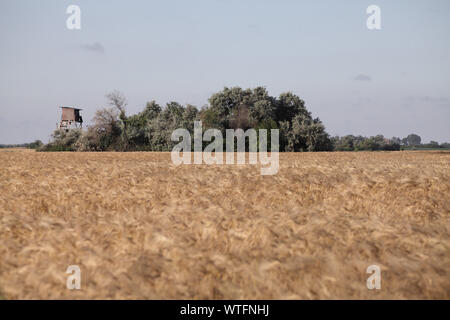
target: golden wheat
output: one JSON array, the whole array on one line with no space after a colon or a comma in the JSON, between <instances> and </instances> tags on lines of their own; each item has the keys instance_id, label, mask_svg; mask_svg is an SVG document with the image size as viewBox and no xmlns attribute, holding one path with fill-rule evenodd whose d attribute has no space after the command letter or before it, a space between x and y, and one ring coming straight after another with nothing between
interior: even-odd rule
<instances>
[{"instance_id":1,"label":"golden wheat","mask_svg":"<svg viewBox=\"0 0 450 320\"><path fill-rule=\"evenodd\" d=\"M99 298L114 299L331 299L340 298L361 299L450 298L450 292L450 169L450 152L339 153L280 153L280 171L274 176L261 176L256 165L195 165L173 166L169 153L39 153L22 150L0 151L0 295L7 299L95 299ZM65 269L70 265L80 265L82 290L67 290ZM374 263L381 267L381 290L368 290L366 268Z\"/></svg>"}]
</instances>

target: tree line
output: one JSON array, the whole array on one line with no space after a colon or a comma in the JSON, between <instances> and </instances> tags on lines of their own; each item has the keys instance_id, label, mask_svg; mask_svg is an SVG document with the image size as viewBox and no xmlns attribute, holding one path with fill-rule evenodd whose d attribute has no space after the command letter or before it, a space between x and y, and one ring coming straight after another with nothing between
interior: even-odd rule
<instances>
[{"instance_id":1,"label":"tree line","mask_svg":"<svg viewBox=\"0 0 450 320\"><path fill-rule=\"evenodd\" d=\"M35 141L30 143L14 144L0 144L0 149L11 148L21 148L34 149L38 149L44 146L44 143L40 140L35 140Z\"/></svg>"},{"instance_id":2,"label":"tree line","mask_svg":"<svg viewBox=\"0 0 450 320\"><path fill-rule=\"evenodd\" d=\"M302 99L290 92L283 93L277 97L270 96L265 88L243 89L239 87L226 88L214 94L208 100L209 104L199 109L191 104L184 106L176 102L169 102L163 107L153 101L148 102L140 113L128 116L126 112L127 101L124 95L117 90L106 95L108 107L97 110L90 126L85 130L76 129L55 131L50 142L39 149L43 151L171 151L176 142L171 141L172 132L176 129L181 128L188 129L192 136L194 128L194 121L202 121L204 131L211 128L219 129L225 137L225 129L232 129L279 129L280 143L280 151L292 152L319 151L399 150L404 146L420 145L420 137L413 133L404 139L396 138L386 139L381 135L366 137L349 135L342 137L330 137L320 119L314 118Z\"/></svg>"}]
</instances>

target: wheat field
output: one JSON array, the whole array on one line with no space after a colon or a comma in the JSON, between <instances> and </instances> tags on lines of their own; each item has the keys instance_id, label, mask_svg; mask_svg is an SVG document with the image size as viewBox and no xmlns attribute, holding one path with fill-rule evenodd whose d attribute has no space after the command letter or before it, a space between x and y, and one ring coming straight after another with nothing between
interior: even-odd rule
<instances>
[{"instance_id":1,"label":"wheat field","mask_svg":"<svg viewBox=\"0 0 450 320\"><path fill-rule=\"evenodd\" d=\"M261 176L257 165L192 165L174 166L168 153L43 153L17 149L0 151L0 297L4 299L417 299L450 299L450 152L432 152L280 153L280 171L274 176ZM367 267L374 264L381 267L381 290L370 290L366 287ZM68 265L78 265L81 270L81 290L67 290L66 285Z\"/></svg>"}]
</instances>

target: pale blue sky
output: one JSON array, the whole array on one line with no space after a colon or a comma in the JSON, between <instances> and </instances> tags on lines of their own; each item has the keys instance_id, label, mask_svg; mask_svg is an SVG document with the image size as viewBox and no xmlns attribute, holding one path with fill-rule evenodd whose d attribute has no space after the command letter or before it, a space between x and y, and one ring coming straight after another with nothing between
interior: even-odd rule
<instances>
[{"instance_id":1,"label":"pale blue sky","mask_svg":"<svg viewBox=\"0 0 450 320\"><path fill-rule=\"evenodd\" d=\"M59 118L58 105L73 105L82 108L85 121L91 119L96 109L105 106L104 94L115 89L121 90L129 100L128 114L141 111L146 102L153 99L162 104L173 101L201 106L206 104L209 96L227 86L253 87L264 85L273 96L290 90L306 101L307 107L316 116L321 118L332 136L350 134L397 136L403 137L412 132L421 135L423 140L450 141L450 0L415 1L409 0L298 1L224 0L185 1L27 0L0 0L0 143L19 143L39 139L47 141ZM382 30L372 32L366 28L366 7L374 3L381 8ZM71 31L66 28L66 9L71 3L81 7L81 31Z\"/></svg>"}]
</instances>

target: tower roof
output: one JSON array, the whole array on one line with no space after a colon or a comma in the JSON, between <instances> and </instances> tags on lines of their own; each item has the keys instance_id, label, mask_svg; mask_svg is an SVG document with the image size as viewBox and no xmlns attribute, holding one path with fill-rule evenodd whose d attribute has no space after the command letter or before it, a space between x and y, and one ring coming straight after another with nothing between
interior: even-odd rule
<instances>
[{"instance_id":1,"label":"tower roof","mask_svg":"<svg viewBox=\"0 0 450 320\"><path fill-rule=\"evenodd\" d=\"M60 106L60 108L65 109L81 110L83 110L83 109L71 107L68 107Z\"/></svg>"}]
</instances>

